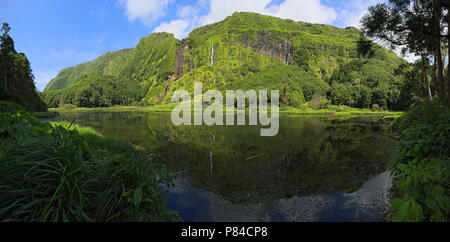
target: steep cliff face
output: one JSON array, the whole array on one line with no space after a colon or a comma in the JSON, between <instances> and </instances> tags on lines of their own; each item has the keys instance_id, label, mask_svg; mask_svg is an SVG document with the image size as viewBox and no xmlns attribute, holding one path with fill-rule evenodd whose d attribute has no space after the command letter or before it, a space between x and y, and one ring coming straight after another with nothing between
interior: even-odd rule
<instances>
[{"instance_id":1,"label":"steep cliff face","mask_svg":"<svg viewBox=\"0 0 450 242\"><path fill-rule=\"evenodd\" d=\"M189 54L190 49L189 45L182 41L178 47L176 52L175 69L175 74L179 77L183 76L186 73L195 68L193 62L188 59L187 54L188 52Z\"/></svg>"},{"instance_id":2,"label":"steep cliff face","mask_svg":"<svg viewBox=\"0 0 450 242\"><path fill-rule=\"evenodd\" d=\"M164 81L172 74L175 63L176 55L176 51L180 41L177 41L172 34L164 33L154 33L148 37L142 38L138 45L129 54L120 72L119 76L139 82L145 82L154 79L158 81Z\"/></svg>"},{"instance_id":3,"label":"steep cliff face","mask_svg":"<svg viewBox=\"0 0 450 242\"><path fill-rule=\"evenodd\" d=\"M254 48L257 52L267 56L270 56L287 65L291 64L291 60L293 48L292 45L292 41L289 36L284 35L279 32L273 31L257 31L255 40L249 40L245 41L247 48Z\"/></svg>"},{"instance_id":4,"label":"steep cliff face","mask_svg":"<svg viewBox=\"0 0 450 242\"><path fill-rule=\"evenodd\" d=\"M135 49L109 53L92 62L64 70L48 85L46 91L67 88L81 78L87 75L99 74L116 76L142 90L141 94L135 96L142 104L149 105L169 102L172 93L179 88L191 90L194 82L203 82L204 90L213 88L221 90L245 88L260 89L273 89L284 90L282 100L290 105L297 106L310 99L314 93L324 95L329 91L333 73L349 63L359 60L356 53L356 41L359 37L359 31L354 28L341 29L332 26L304 23L251 13L236 13L220 22L199 28L191 32L187 38L181 41L175 39L171 34L157 33L142 39ZM393 53L383 49L373 59L365 64L377 70L382 66L384 72L393 73L395 68L403 61ZM384 73L370 73L371 76L377 75L388 76ZM364 75L359 79L370 78L369 74ZM393 74L385 79L392 78Z\"/></svg>"}]
</instances>

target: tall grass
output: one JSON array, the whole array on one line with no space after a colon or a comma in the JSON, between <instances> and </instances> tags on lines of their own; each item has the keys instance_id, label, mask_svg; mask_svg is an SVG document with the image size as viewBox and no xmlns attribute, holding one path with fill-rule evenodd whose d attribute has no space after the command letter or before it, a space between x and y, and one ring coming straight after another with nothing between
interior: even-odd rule
<instances>
[{"instance_id":1,"label":"tall grass","mask_svg":"<svg viewBox=\"0 0 450 242\"><path fill-rule=\"evenodd\" d=\"M178 218L175 212L167 210L164 196L158 187L161 182L171 185L175 174L168 172L165 168L153 163L153 156L138 148L122 142L105 137L88 128L78 128L68 123L42 123L30 114L23 112L10 113L0 113L0 221L74 221L78 222L89 221L170 221Z\"/></svg>"}]
</instances>

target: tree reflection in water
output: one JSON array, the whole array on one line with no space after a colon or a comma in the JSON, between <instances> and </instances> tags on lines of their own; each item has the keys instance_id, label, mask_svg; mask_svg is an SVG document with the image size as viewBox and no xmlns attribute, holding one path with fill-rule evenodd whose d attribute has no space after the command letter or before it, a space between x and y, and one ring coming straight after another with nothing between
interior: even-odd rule
<instances>
[{"instance_id":1,"label":"tree reflection in water","mask_svg":"<svg viewBox=\"0 0 450 242\"><path fill-rule=\"evenodd\" d=\"M389 178L377 179L386 169L386 163L389 159L394 140L390 137L389 122L378 116L364 117L330 117L280 116L280 133L273 137L260 137L260 126L172 126L169 113L116 112L118 113L81 113L63 114L58 118L64 120L75 120L78 124L90 126L105 134L122 139L155 151L159 154L161 162L166 163L171 170L185 170L183 177L177 180L177 187L168 191L172 196L169 200L169 205L174 209L179 210L186 220L199 221L304 221L329 220L354 220L356 216L363 216L357 220L378 220L383 218L377 214L382 208L366 209L355 194L366 192L366 196L373 197L377 190L381 189L386 192L375 199L385 198ZM376 179L375 185L371 184L371 189L360 188L372 178Z\"/></svg>"}]
</instances>

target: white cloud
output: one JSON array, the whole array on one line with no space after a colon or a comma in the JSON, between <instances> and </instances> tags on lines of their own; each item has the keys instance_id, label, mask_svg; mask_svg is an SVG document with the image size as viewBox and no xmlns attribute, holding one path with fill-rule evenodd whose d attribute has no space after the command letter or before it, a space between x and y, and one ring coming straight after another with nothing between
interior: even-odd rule
<instances>
[{"instance_id":1,"label":"white cloud","mask_svg":"<svg viewBox=\"0 0 450 242\"><path fill-rule=\"evenodd\" d=\"M337 13L337 17L335 23L339 27L344 27L351 26L361 28L360 19L366 14L369 7L377 4L386 2L386 0L343 0L340 4L336 5L335 10Z\"/></svg>"},{"instance_id":2,"label":"white cloud","mask_svg":"<svg viewBox=\"0 0 450 242\"><path fill-rule=\"evenodd\" d=\"M187 5L189 6L184 6L179 9L177 13L177 15L181 18L187 18L194 17L199 14L201 9L199 7L193 6Z\"/></svg>"},{"instance_id":3,"label":"white cloud","mask_svg":"<svg viewBox=\"0 0 450 242\"><path fill-rule=\"evenodd\" d=\"M341 27L353 26L356 27L361 27L359 22L361 18L366 12L368 7L376 4L386 2L386 0L341 0L337 3L330 0L283 0L274 2L273 0L197 0L194 4L188 5L182 5L184 1L176 2L179 6L176 12L176 17L168 21L159 24L153 31L164 31L173 33L179 38L184 38L193 29L208 24L220 21L236 12L252 12L279 17L296 21L302 21L314 23L331 24ZM169 5L176 0L117 0L124 9L130 21L141 20L144 24L151 25L166 15Z\"/></svg>"},{"instance_id":4,"label":"white cloud","mask_svg":"<svg viewBox=\"0 0 450 242\"><path fill-rule=\"evenodd\" d=\"M368 8L377 4L382 3L386 3L386 0L367 0L363 1L359 0L342 0L342 4L336 5L335 10L339 14L334 24L339 27L344 27L351 26L355 27L360 28L362 27L360 21L364 15L368 12ZM398 56L402 58L411 63L413 63L421 57L415 55L411 53L407 53L404 57L401 52L402 47L401 46L393 50Z\"/></svg>"},{"instance_id":5,"label":"white cloud","mask_svg":"<svg viewBox=\"0 0 450 242\"><path fill-rule=\"evenodd\" d=\"M332 24L338 27L345 27L350 26L361 28L360 21L369 7L380 3L384 3L388 0L340 0L339 3L334 2L331 4L331 0L282 0L275 3L271 0L197 0L195 4L179 6L175 19L161 23L153 29L153 32L166 32L173 33L175 37L180 39L184 38L195 28L220 21L236 12L253 12L298 21L303 21L313 23ZM161 18L166 15L168 6L175 0L117 0L123 6L130 21L140 20L144 23L150 25ZM50 59L59 59L63 57L70 56L80 59L88 59L87 53L53 53ZM418 58L411 54L407 54L404 58L408 61L414 61ZM397 48L396 53L400 56L400 50ZM327 2L330 6L323 4Z\"/></svg>"},{"instance_id":6,"label":"white cloud","mask_svg":"<svg viewBox=\"0 0 450 242\"><path fill-rule=\"evenodd\" d=\"M302 21L314 23L321 23L330 24L337 18L336 13L334 9L322 4L320 0L286 0L278 6L272 7L276 11L270 12L269 10L269 14L278 17L291 19L297 21Z\"/></svg>"},{"instance_id":7,"label":"white cloud","mask_svg":"<svg viewBox=\"0 0 450 242\"><path fill-rule=\"evenodd\" d=\"M144 24L151 25L157 20L165 15L167 10L168 5L173 1L171 0L119 0L120 5L125 8L125 12L127 16L130 21L134 21L138 19L142 21Z\"/></svg>"},{"instance_id":8,"label":"white cloud","mask_svg":"<svg viewBox=\"0 0 450 242\"><path fill-rule=\"evenodd\" d=\"M266 7L272 0L229 0L225 1L221 0L209 0L209 13L203 16L201 21L202 25L210 24L224 19L228 16L233 14L235 12L247 12L266 13L267 11Z\"/></svg>"},{"instance_id":9,"label":"white cloud","mask_svg":"<svg viewBox=\"0 0 450 242\"><path fill-rule=\"evenodd\" d=\"M406 53L404 57L402 54L402 47L404 46L399 46L401 47L397 47L394 51L398 56L406 60L407 62L412 63L413 63L420 59L420 56L418 56L412 53Z\"/></svg>"},{"instance_id":10,"label":"white cloud","mask_svg":"<svg viewBox=\"0 0 450 242\"><path fill-rule=\"evenodd\" d=\"M225 1L221 0L210 0L210 12L206 15L203 18L202 24L208 24L222 20L235 12L254 12L278 17L291 19L297 21L302 21L316 23L332 23L336 18L336 13L332 8L322 4L320 0L285 0L278 4L274 4L270 5L271 0L229 0Z\"/></svg>"},{"instance_id":11,"label":"white cloud","mask_svg":"<svg viewBox=\"0 0 450 242\"><path fill-rule=\"evenodd\" d=\"M330 24L337 18L336 13L333 8L323 5L320 0L285 0L279 3L275 4L270 0L198 0L195 5L188 5L180 7L177 12L178 18L169 22L164 22L154 29L155 32L161 31L172 32L179 38L184 38L193 29L208 24L214 23L222 20L236 12L252 12L300 21ZM202 15L200 14L202 10L206 10L206 13Z\"/></svg>"},{"instance_id":12,"label":"white cloud","mask_svg":"<svg viewBox=\"0 0 450 242\"><path fill-rule=\"evenodd\" d=\"M342 22L340 22L339 27L346 27L350 26L355 27L361 29L362 25L361 27L360 21L362 18L367 12L368 11L354 11L350 12L346 10L343 10L339 12L340 17L341 16L347 16L344 18L341 17Z\"/></svg>"},{"instance_id":13,"label":"white cloud","mask_svg":"<svg viewBox=\"0 0 450 242\"><path fill-rule=\"evenodd\" d=\"M163 23L154 29L154 32L164 32L173 33L175 37L180 39L186 37L189 32L190 23L188 21L179 19L181 20L174 20L167 23Z\"/></svg>"}]
</instances>

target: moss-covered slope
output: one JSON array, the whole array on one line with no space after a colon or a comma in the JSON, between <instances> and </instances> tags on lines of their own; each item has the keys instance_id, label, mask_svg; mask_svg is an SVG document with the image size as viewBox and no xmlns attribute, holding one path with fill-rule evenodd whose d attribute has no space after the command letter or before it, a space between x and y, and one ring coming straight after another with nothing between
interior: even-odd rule
<instances>
[{"instance_id":1,"label":"moss-covered slope","mask_svg":"<svg viewBox=\"0 0 450 242\"><path fill-rule=\"evenodd\" d=\"M340 104L350 105L363 102L358 91L370 89L370 100L363 101L368 105L376 104L385 108L392 108L399 96L401 77L395 75L395 69L405 61L386 49L379 49L373 59L363 60L358 57L356 50L356 43L361 33L355 28L340 29L333 26L298 22L252 13L236 13L220 22L193 30L186 39L179 41L170 34L164 33L156 33L142 39L135 49L108 53L91 62L63 70L47 87L46 91L68 88L74 83L89 75L110 75L118 77L128 84L128 89L137 89L140 93L134 93L132 100L145 105L168 103L173 92L182 88L192 91L194 82L203 82L203 89L275 89L280 90L283 104L298 106L311 100L314 95L326 96L331 100L339 100ZM349 86L351 101L341 97L335 98L330 97L335 83ZM385 91L381 96L385 100L372 102L372 90Z\"/></svg>"}]
</instances>

